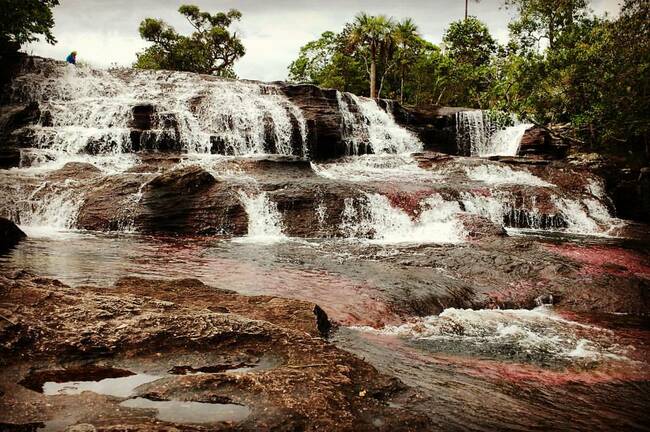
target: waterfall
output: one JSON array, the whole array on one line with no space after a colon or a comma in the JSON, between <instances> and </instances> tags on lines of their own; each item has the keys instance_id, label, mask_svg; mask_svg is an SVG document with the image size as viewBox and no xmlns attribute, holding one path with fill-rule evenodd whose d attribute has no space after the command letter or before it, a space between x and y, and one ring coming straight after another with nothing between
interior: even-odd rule
<instances>
[{"instance_id":1,"label":"waterfall","mask_svg":"<svg viewBox=\"0 0 650 432\"><path fill-rule=\"evenodd\" d=\"M522 228L563 232L574 234L597 236L607 236L613 229L621 226L622 222L612 216L606 206L600 201L592 197L571 198L567 197L562 197L552 194L550 200L555 209L550 213L541 210L542 206L534 195L529 196L526 202L519 202L513 194L507 191L494 191L487 195L465 192L461 193L461 203L467 213L479 215L487 218L496 224L511 228Z\"/></svg>"},{"instance_id":2,"label":"waterfall","mask_svg":"<svg viewBox=\"0 0 650 432\"><path fill-rule=\"evenodd\" d=\"M73 180L67 180L60 184L54 184L47 181L42 183L25 198L25 191L20 187L10 194L15 196L8 197L13 204L3 209L7 216L16 221L29 235L37 234L45 234L74 229L76 225L77 218L83 199L79 192L75 187L79 185Z\"/></svg>"},{"instance_id":3,"label":"waterfall","mask_svg":"<svg viewBox=\"0 0 650 432\"><path fill-rule=\"evenodd\" d=\"M456 114L456 136L458 147L467 155L484 157L497 155L506 156L516 156L518 151L521 140L526 130L534 125L520 122L516 116L480 110L461 111Z\"/></svg>"},{"instance_id":4,"label":"waterfall","mask_svg":"<svg viewBox=\"0 0 650 432\"><path fill-rule=\"evenodd\" d=\"M36 100L39 104L41 118L38 125L28 127L26 132L32 135L37 147L61 154L118 154L133 151L133 138L131 134L134 107L148 107L152 125L142 133L140 140L145 149L154 150L175 145L179 151L198 154L215 153L237 155L272 153L288 155L307 152L307 127L302 111L287 99L276 85L202 77L190 73L134 70L95 70L85 67L72 67L55 65L45 78L42 74L25 74L16 78L12 84L12 99L16 101Z\"/></svg>"},{"instance_id":5,"label":"waterfall","mask_svg":"<svg viewBox=\"0 0 650 432\"><path fill-rule=\"evenodd\" d=\"M240 198L248 217L248 235L241 241L265 243L272 243L285 240L286 236L282 232L283 228L282 217L275 202L271 201L266 193L262 192L254 195L241 191L239 194Z\"/></svg>"},{"instance_id":6,"label":"waterfall","mask_svg":"<svg viewBox=\"0 0 650 432\"><path fill-rule=\"evenodd\" d=\"M354 199L346 198L342 218L341 230L349 238L369 238L372 242L386 244L409 243L458 243L464 241L465 233L462 225L456 216L461 210L457 202L446 202L439 195L434 195L424 200L421 204L421 210L416 220L400 209L393 207L386 196L378 194L366 194L365 198L356 203Z\"/></svg>"},{"instance_id":7,"label":"waterfall","mask_svg":"<svg viewBox=\"0 0 650 432\"><path fill-rule=\"evenodd\" d=\"M564 197L553 197L553 201L559 211L563 216L567 224L567 231L571 233L586 235L593 235L606 236L616 228L622 227L623 222L612 216L607 208L602 202L597 199L591 198L586 198L578 200Z\"/></svg>"},{"instance_id":8,"label":"waterfall","mask_svg":"<svg viewBox=\"0 0 650 432\"><path fill-rule=\"evenodd\" d=\"M341 131L349 155L357 155L365 153L384 154L395 154L410 153L422 150L423 145L417 137L407 130L396 123L392 113L383 110L374 100L357 96L350 93L343 93L337 92L337 98L342 119Z\"/></svg>"}]
</instances>

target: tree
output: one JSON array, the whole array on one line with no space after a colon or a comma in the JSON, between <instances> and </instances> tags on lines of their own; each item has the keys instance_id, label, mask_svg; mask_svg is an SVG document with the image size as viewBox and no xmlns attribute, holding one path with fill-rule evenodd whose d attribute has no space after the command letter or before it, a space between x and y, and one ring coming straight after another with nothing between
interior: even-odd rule
<instances>
[{"instance_id":1,"label":"tree","mask_svg":"<svg viewBox=\"0 0 650 432\"><path fill-rule=\"evenodd\" d=\"M452 22L442 38L447 52L449 56L463 63L475 66L479 66L487 64L495 51L497 46L486 25L473 16L465 20Z\"/></svg>"},{"instance_id":2,"label":"tree","mask_svg":"<svg viewBox=\"0 0 650 432\"><path fill-rule=\"evenodd\" d=\"M377 64L382 59L386 60L391 56L391 52L393 45L392 33L394 25L393 20L383 15L375 16L370 16L363 12L356 16L354 24L348 36L348 41L351 52L356 52L363 58L366 63L370 63L368 70L370 81L370 98L377 98ZM389 71L389 65L384 65L383 76Z\"/></svg>"},{"instance_id":3,"label":"tree","mask_svg":"<svg viewBox=\"0 0 650 432\"><path fill-rule=\"evenodd\" d=\"M520 40L521 44L528 47L533 46L542 39L548 40L549 48L554 49L558 34L575 23L580 18L586 16L588 0L505 0L505 6L518 10L519 18L511 23L509 27L512 35Z\"/></svg>"},{"instance_id":4,"label":"tree","mask_svg":"<svg viewBox=\"0 0 650 432\"><path fill-rule=\"evenodd\" d=\"M451 63L448 71L449 76L447 89L450 93L450 102L456 105L485 108L486 90L490 87L491 77L490 63L496 51L497 44L488 31L487 26L473 16L467 19L452 22L442 38L445 46L445 53Z\"/></svg>"},{"instance_id":5,"label":"tree","mask_svg":"<svg viewBox=\"0 0 650 432\"><path fill-rule=\"evenodd\" d=\"M59 0L0 0L0 40L0 53L5 52L17 51L21 45L39 40L36 35L41 34L45 36L46 43L55 44L56 40L51 31L54 24L53 14L51 9L59 4Z\"/></svg>"},{"instance_id":6,"label":"tree","mask_svg":"<svg viewBox=\"0 0 650 432\"><path fill-rule=\"evenodd\" d=\"M346 40L343 35L329 31L323 33L319 39L306 43L300 50L299 57L289 65L289 81L296 82L304 82L318 85L324 87L361 94L366 94L367 89L365 69L358 59L345 53Z\"/></svg>"},{"instance_id":7,"label":"tree","mask_svg":"<svg viewBox=\"0 0 650 432\"><path fill-rule=\"evenodd\" d=\"M625 0L619 17L615 20L576 13L570 24L555 32L553 45L540 52L531 46L522 46L522 39L515 40L517 48L510 51L498 66L500 75L499 83L490 90L500 107L520 114L542 124L563 124L563 136L575 143L582 142L590 148L631 158L637 163L649 155L650 121L647 114L650 110L650 7L649 1Z\"/></svg>"},{"instance_id":8,"label":"tree","mask_svg":"<svg viewBox=\"0 0 650 432\"><path fill-rule=\"evenodd\" d=\"M393 32L393 36L397 49L397 55L399 64L400 80L400 102L404 103L404 85L405 73L408 67L417 57L417 50L421 45L417 27L411 18L406 18L395 26Z\"/></svg>"},{"instance_id":9,"label":"tree","mask_svg":"<svg viewBox=\"0 0 650 432\"><path fill-rule=\"evenodd\" d=\"M179 12L185 17L195 30L190 36L179 35L173 28L160 19L147 18L141 22L139 29L141 37L154 44L137 55L136 68L151 69L165 69L186 71L230 77L234 77L233 67L235 62L245 54L244 46L235 32L231 33L228 29L233 22L241 19L241 13L233 8L226 13L220 12L213 15L207 12L201 12L198 7L190 5L184 5L179 8Z\"/></svg>"}]
</instances>

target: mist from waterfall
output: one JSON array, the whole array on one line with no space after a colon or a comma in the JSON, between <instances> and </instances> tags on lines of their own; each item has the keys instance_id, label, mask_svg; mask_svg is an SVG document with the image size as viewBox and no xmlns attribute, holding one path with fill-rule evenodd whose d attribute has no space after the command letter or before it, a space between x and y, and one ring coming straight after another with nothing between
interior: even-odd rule
<instances>
[{"instance_id":1,"label":"mist from waterfall","mask_svg":"<svg viewBox=\"0 0 650 432\"><path fill-rule=\"evenodd\" d=\"M515 116L481 110L469 110L456 113L456 137L458 146L466 155L483 157L494 156L516 156L525 131L534 125L522 122ZM508 118L504 122L504 116Z\"/></svg>"}]
</instances>

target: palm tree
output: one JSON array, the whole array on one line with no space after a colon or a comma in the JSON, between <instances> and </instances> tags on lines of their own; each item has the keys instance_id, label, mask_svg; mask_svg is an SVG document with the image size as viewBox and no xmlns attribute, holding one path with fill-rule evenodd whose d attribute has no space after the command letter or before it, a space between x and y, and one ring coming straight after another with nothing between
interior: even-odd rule
<instances>
[{"instance_id":1,"label":"palm tree","mask_svg":"<svg viewBox=\"0 0 650 432\"><path fill-rule=\"evenodd\" d=\"M348 39L349 46L354 49L367 48L370 65L368 72L370 76L370 98L377 98L376 88L377 74L377 61L382 51L388 48L392 42L392 30L394 26L392 19L385 16L386 15L371 16L364 13L360 13L355 17L355 21L351 32Z\"/></svg>"},{"instance_id":2,"label":"palm tree","mask_svg":"<svg viewBox=\"0 0 650 432\"><path fill-rule=\"evenodd\" d=\"M411 18L406 18L395 26L393 33L393 37L398 49L400 72L400 102L403 103L404 99L404 80L405 72L409 62L410 55L415 47L420 36L418 32L417 26Z\"/></svg>"}]
</instances>

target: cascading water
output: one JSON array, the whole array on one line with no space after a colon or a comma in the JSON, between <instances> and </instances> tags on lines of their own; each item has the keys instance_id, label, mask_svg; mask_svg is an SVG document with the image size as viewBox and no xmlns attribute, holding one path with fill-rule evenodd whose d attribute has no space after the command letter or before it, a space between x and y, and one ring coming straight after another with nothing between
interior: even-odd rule
<instances>
[{"instance_id":1,"label":"cascading water","mask_svg":"<svg viewBox=\"0 0 650 432\"><path fill-rule=\"evenodd\" d=\"M386 244L409 243L458 243L463 241L465 236L464 230L462 225L455 215L462 211L457 203L445 201L438 195L431 196L421 202L421 211L415 221L401 209L393 207L387 197L379 194L366 194L365 198L357 202L349 198L345 200L345 206L342 216L341 228L348 238L369 238L372 242Z\"/></svg>"},{"instance_id":2,"label":"cascading water","mask_svg":"<svg viewBox=\"0 0 650 432\"><path fill-rule=\"evenodd\" d=\"M268 195L264 192L255 194L251 194L241 191L239 194L240 198L248 217L248 234L242 241L265 243L272 243L286 240L286 236L283 233L283 227L282 216L278 210L277 204L269 199Z\"/></svg>"},{"instance_id":3,"label":"cascading water","mask_svg":"<svg viewBox=\"0 0 650 432\"><path fill-rule=\"evenodd\" d=\"M93 164L106 176L125 172L139 161L133 146L154 150L159 146L180 146L167 149L185 154L179 165L199 165L221 180L237 183L238 187L255 182L254 176L235 166L228 165L225 158L207 156L214 152L239 156L266 153L306 155L306 123L301 111L275 85L201 77L188 73L121 70L104 71L54 64L46 74L22 74L14 80L9 98L14 101L38 100L41 116L39 123L23 131L32 135L36 149L21 149L24 168L19 173L34 176L33 183L48 181L37 176L62 167L66 162L81 161ZM461 192L463 198L437 202L422 199L420 213L415 220L379 195L370 195L362 202L345 208L350 211L360 209L355 217L346 219L348 234L353 237L369 237L375 241L394 242L407 241L456 242L463 240L462 225L454 215L462 212L481 215L501 225L602 235L613 222L606 205L602 185L593 183L582 198L553 193L555 214L538 210L534 195L527 203L518 202L505 189L516 186L557 188L526 170L514 169L502 164L487 164L463 166L464 181L484 183L492 193L485 195ZM384 110L373 100L346 93L336 92L342 122L341 131L350 156L340 161L311 165L317 174L333 181L412 185L416 189L449 182L457 186L444 167L439 171L422 168L410 153L422 150L423 144L410 132L396 123L390 108ZM521 133L528 126L508 118L515 126L502 129L500 117L484 111L466 111L457 114L458 135L472 154L514 154L520 138L512 135L513 127ZM60 209L73 208L65 198L67 183L56 186L58 192L43 205L32 203L19 209L7 205L2 210L32 224L45 224L62 229L73 228L75 210L66 216L47 210L45 205L65 200ZM252 214L249 238L273 238L282 235L282 221L276 205L260 194L242 199ZM117 227L124 230L133 230L133 216L128 211ZM145 116L151 124L143 128L139 137L133 137L134 124L143 121L138 116ZM325 220L323 206L315 209L321 226ZM445 213L442 207L454 210Z\"/></svg>"},{"instance_id":4,"label":"cascading water","mask_svg":"<svg viewBox=\"0 0 650 432\"><path fill-rule=\"evenodd\" d=\"M67 180L61 183L52 183L44 180L40 185L30 192L26 190L19 188L11 192L5 190L10 201L2 208L3 216L14 220L30 235L38 235L61 231L74 229L79 210L83 202L83 198L76 189L79 183L74 180Z\"/></svg>"},{"instance_id":5,"label":"cascading water","mask_svg":"<svg viewBox=\"0 0 650 432\"><path fill-rule=\"evenodd\" d=\"M37 146L64 155L84 153L117 155L133 150L133 137L129 131L134 118L133 107L146 106L154 122L140 140L154 150L160 145L171 145L166 140L178 141L180 152L205 154L213 152L235 155L274 153L287 155L299 153L306 156L306 123L301 111L284 96L276 86L249 82L214 79L202 79L195 75L183 73L124 70L99 71L83 67L56 66L46 78L39 74L25 74L16 78L12 85L12 100L34 100L40 103L41 117L39 125L27 128Z\"/></svg>"},{"instance_id":6,"label":"cascading water","mask_svg":"<svg viewBox=\"0 0 650 432\"><path fill-rule=\"evenodd\" d=\"M386 154L395 154L410 153L422 150L422 143L410 132L396 123L392 114L380 108L376 101L366 98L362 98L350 93L343 93L337 92L337 97L342 120L341 130L349 155L358 155L363 153Z\"/></svg>"},{"instance_id":7,"label":"cascading water","mask_svg":"<svg viewBox=\"0 0 650 432\"><path fill-rule=\"evenodd\" d=\"M562 197L550 194L550 202L553 207L552 212L544 211L539 207L543 207L534 194L523 202L512 193L508 191L493 191L488 195L465 192L461 194L461 201L466 212L471 214L475 214L485 217L498 225L502 225L508 228L520 228L564 232L574 234L597 236L607 236L613 229L621 226L622 222L611 216L606 206L596 199L589 197L576 198Z\"/></svg>"},{"instance_id":8,"label":"cascading water","mask_svg":"<svg viewBox=\"0 0 650 432\"><path fill-rule=\"evenodd\" d=\"M502 114L489 111L477 110L461 111L456 114L456 133L458 148L468 155L484 157L489 156L516 156L518 151L521 140L526 130L533 126L532 124L522 123L514 115L506 116L508 121L504 120Z\"/></svg>"}]
</instances>

